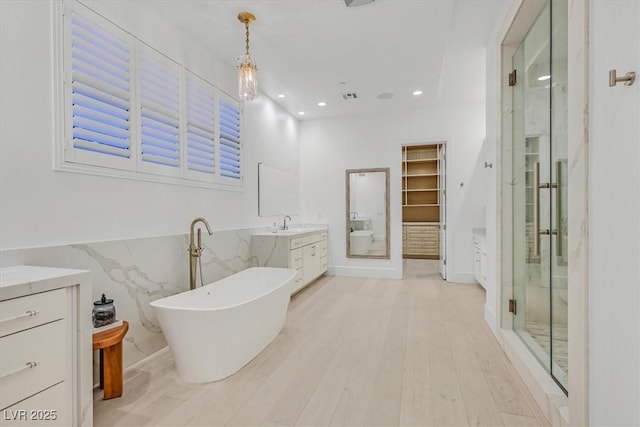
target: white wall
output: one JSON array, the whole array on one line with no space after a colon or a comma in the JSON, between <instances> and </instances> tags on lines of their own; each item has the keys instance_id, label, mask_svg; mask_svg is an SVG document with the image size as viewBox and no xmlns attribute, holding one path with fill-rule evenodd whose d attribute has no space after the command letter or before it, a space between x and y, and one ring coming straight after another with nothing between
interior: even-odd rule
<instances>
[{"instance_id":1,"label":"white wall","mask_svg":"<svg viewBox=\"0 0 640 427\"><path fill-rule=\"evenodd\" d=\"M193 217L204 216L216 230L271 224L274 218L259 218L257 212L257 163L261 161L289 170L297 170L299 162L298 121L264 96L245 105L244 128L244 192L234 192L53 171L54 136L53 59L58 53L53 51L52 40L59 34L52 34L52 2L0 1L0 35L0 115L2 122L0 133L0 249L20 248L185 233ZM158 50L235 96L235 69L214 59L215 52L208 52L195 40L187 39L170 24L156 17L151 7L143 17L129 13L126 1L85 2L104 16Z\"/></svg>"},{"instance_id":2,"label":"white wall","mask_svg":"<svg viewBox=\"0 0 640 427\"><path fill-rule=\"evenodd\" d=\"M473 265L471 231L483 214L482 188L472 182L485 132L484 104L357 116L301 122L300 128L301 212L308 220L326 222L330 225L329 242L329 272L344 275L362 275L400 278L402 273L401 208L401 148L403 144L447 141L447 165L448 171L447 202L449 243L448 252L449 280L454 281L473 281ZM390 186L391 260L348 259L345 253L345 169L390 167Z\"/></svg>"},{"instance_id":3,"label":"white wall","mask_svg":"<svg viewBox=\"0 0 640 427\"><path fill-rule=\"evenodd\" d=\"M608 71L616 68L620 76L629 71L640 72L640 3L636 1L618 1L613 8L609 1L590 1L589 10L590 117L589 138L589 393L589 422L593 425L640 425L640 269L640 172L637 165L640 160L640 84L637 80L632 86L618 85L612 88L608 87Z\"/></svg>"},{"instance_id":4,"label":"white wall","mask_svg":"<svg viewBox=\"0 0 640 427\"><path fill-rule=\"evenodd\" d=\"M495 333L498 327L497 322L498 298L497 293L498 283L497 279L498 265L498 232L497 211L498 207L497 190L499 184L498 171L500 160L497 155L500 141L498 128L499 124L498 118L500 110L500 68L498 51L500 44L498 34L503 35L501 26L496 26L495 32L490 36L490 42L487 47L486 54L486 126L485 161L493 165L486 170L486 182L487 186L486 203L486 216L487 268L485 312L485 320Z\"/></svg>"}]
</instances>

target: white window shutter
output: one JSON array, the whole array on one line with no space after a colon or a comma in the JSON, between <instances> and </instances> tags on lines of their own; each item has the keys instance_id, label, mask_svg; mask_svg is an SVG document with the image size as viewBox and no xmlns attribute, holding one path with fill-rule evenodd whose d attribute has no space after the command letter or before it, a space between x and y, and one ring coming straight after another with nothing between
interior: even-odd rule
<instances>
[{"instance_id":1,"label":"white window shutter","mask_svg":"<svg viewBox=\"0 0 640 427\"><path fill-rule=\"evenodd\" d=\"M120 168L132 168L131 107L131 85L130 48L128 43L115 35L113 31L108 31L91 21L76 13L72 13L70 23L70 62L67 68L70 78L69 84L71 111L71 125L65 158L68 161Z\"/></svg>"},{"instance_id":2,"label":"white window shutter","mask_svg":"<svg viewBox=\"0 0 640 427\"><path fill-rule=\"evenodd\" d=\"M185 134L186 150L186 177L203 180L212 181L216 170L215 165L216 141L216 96L214 87L191 73L187 72L186 79L186 130Z\"/></svg>"},{"instance_id":3,"label":"white window shutter","mask_svg":"<svg viewBox=\"0 0 640 427\"><path fill-rule=\"evenodd\" d=\"M241 111L238 102L222 98L219 102L219 123L220 145L220 176L228 183L231 181L241 182L241 156L242 152L241 137Z\"/></svg>"},{"instance_id":4,"label":"white window shutter","mask_svg":"<svg viewBox=\"0 0 640 427\"><path fill-rule=\"evenodd\" d=\"M177 65L165 57L149 48L140 48L138 52L138 71L140 111L140 167L141 171L168 175L180 176L180 79Z\"/></svg>"},{"instance_id":5,"label":"white window shutter","mask_svg":"<svg viewBox=\"0 0 640 427\"><path fill-rule=\"evenodd\" d=\"M56 169L131 179L238 191L242 191L242 166L243 150L241 136L242 110L238 101L129 33L77 1L65 1L61 6L64 36L56 51L63 55L62 67L55 69L56 83L55 94L65 95L57 105L64 106L64 131L56 141Z\"/></svg>"}]
</instances>

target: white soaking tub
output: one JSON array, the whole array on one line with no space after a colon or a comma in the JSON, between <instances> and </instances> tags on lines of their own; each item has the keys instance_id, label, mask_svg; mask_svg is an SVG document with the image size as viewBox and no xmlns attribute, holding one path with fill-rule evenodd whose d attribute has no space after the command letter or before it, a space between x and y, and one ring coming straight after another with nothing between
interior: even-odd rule
<instances>
[{"instance_id":1,"label":"white soaking tub","mask_svg":"<svg viewBox=\"0 0 640 427\"><path fill-rule=\"evenodd\" d=\"M373 242L373 230L355 230L350 233L350 247L351 255L366 255L369 251Z\"/></svg>"},{"instance_id":2,"label":"white soaking tub","mask_svg":"<svg viewBox=\"0 0 640 427\"><path fill-rule=\"evenodd\" d=\"M186 382L201 383L221 380L235 373L262 351L278 334L283 326L290 298L291 286L296 274L296 270L281 268L256 267L247 269L218 281L190 291L160 299L149 303L153 308L175 360L178 374Z\"/></svg>"}]
</instances>

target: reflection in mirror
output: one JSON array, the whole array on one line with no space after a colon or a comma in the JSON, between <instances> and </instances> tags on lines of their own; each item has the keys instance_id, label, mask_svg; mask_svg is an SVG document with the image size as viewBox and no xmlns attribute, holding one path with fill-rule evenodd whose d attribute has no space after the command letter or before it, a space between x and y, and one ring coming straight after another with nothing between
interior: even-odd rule
<instances>
[{"instance_id":1,"label":"reflection in mirror","mask_svg":"<svg viewBox=\"0 0 640 427\"><path fill-rule=\"evenodd\" d=\"M389 168L376 168L372 169L352 169L346 171L346 238L347 258L376 258L389 259L389 232L390 228L389 221Z\"/></svg>"}]
</instances>

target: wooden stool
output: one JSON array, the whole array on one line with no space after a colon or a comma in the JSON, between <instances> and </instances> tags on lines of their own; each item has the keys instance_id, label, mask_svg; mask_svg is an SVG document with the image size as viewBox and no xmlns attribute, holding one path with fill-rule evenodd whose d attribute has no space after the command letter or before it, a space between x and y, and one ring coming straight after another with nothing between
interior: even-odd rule
<instances>
[{"instance_id":1,"label":"wooden stool","mask_svg":"<svg viewBox=\"0 0 640 427\"><path fill-rule=\"evenodd\" d=\"M104 400L122 396L123 384L122 341L128 330L129 325L127 321L123 321L123 325L97 333L93 335L93 351L100 349L100 388L104 390Z\"/></svg>"}]
</instances>

